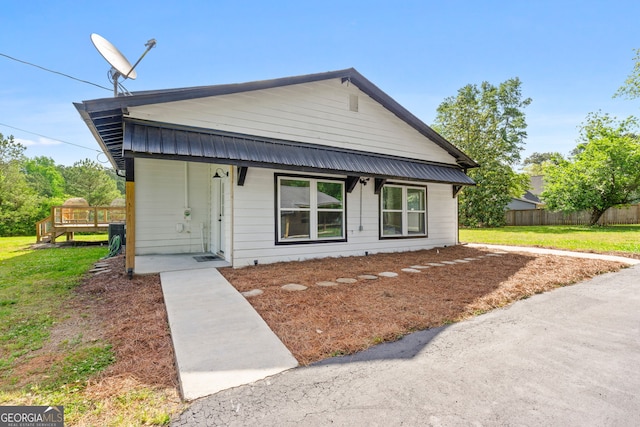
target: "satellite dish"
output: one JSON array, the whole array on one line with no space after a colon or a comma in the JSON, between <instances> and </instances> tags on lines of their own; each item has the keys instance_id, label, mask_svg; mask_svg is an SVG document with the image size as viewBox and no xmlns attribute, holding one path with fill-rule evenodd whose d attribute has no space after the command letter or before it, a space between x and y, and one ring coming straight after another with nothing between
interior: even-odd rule
<instances>
[{"instance_id":1,"label":"satellite dish","mask_svg":"<svg viewBox=\"0 0 640 427\"><path fill-rule=\"evenodd\" d=\"M97 50L110 65L119 73L126 78L134 79L138 76L136 72L123 54L111 43L100 35L93 33L91 37L92 42Z\"/></svg>"},{"instance_id":2,"label":"satellite dish","mask_svg":"<svg viewBox=\"0 0 640 427\"><path fill-rule=\"evenodd\" d=\"M100 35L93 33L91 37L92 42L97 50L112 67L109 74L114 86L114 96L118 96L118 80L121 76L125 79L135 79L137 75L135 68L151 48L155 47L156 43L156 39L150 39L145 45L147 48L135 64L132 66L123 54L111 43Z\"/></svg>"}]
</instances>

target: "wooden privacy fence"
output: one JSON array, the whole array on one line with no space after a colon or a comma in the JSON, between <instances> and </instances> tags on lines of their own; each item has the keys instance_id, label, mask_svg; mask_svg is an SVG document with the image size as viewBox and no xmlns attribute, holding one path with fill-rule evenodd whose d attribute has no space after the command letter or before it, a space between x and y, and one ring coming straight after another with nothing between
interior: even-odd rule
<instances>
[{"instance_id":1,"label":"wooden privacy fence","mask_svg":"<svg viewBox=\"0 0 640 427\"><path fill-rule=\"evenodd\" d=\"M582 211L573 213L551 212L544 209L533 209L529 210L510 210L505 212L506 225L511 226L559 225L588 225L590 221L590 212L586 211ZM640 224L640 203L626 207L618 208L610 208L603 214L598 222L599 225L634 224Z\"/></svg>"}]
</instances>

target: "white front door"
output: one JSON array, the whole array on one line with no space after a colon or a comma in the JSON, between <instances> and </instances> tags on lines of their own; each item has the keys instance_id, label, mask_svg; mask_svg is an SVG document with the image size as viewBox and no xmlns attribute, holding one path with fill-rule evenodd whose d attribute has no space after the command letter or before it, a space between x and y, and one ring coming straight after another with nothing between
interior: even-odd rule
<instances>
[{"instance_id":1,"label":"white front door","mask_svg":"<svg viewBox=\"0 0 640 427\"><path fill-rule=\"evenodd\" d=\"M211 243L211 252L224 255L225 249L225 207L224 203L225 193L226 175L219 178L213 178L212 189L212 210Z\"/></svg>"}]
</instances>

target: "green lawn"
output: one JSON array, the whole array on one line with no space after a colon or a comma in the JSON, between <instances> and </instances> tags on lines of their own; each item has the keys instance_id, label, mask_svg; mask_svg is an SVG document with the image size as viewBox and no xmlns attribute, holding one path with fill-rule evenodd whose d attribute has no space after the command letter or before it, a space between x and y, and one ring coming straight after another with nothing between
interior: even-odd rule
<instances>
[{"instance_id":1,"label":"green lawn","mask_svg":"<svg viewBox=\"0 0 640 427\"><path fill-rule=\"evenodd\" d=\"M35 241L35 237L15 237L13 238L0 238L0 375L3 390L20 380L13 376L15 367L33 352L41 348L48 338L52 326L63 319L65 315L65 303L70 298L71 290L79 283L82 276L92 264L107 253L106 247L69 247L62 249L49 249L33 250L28 247ZM58 378L48 377L58 383ZM72 371L76 367L68 366Z\"/></svg>"},{"instance_id":2,"label":"green lawn","mask_svg":"<svg viewBox=\"0 0 640 427\"><path fill-rule=\"evenodd\" d=\"M617 226L598 227L578 226L511 226L499 228L483 229L460 229L460 241L464 243L479 243L542 247L582 251L609 252L613 251L640 254L640 225L621 225Z\"/></svg>"},{"instance_id":3,"label":"green lawn","mask_svg":"<svg viewBox=\"0 0 640 427\"><path fill-rule=\"evenodd\" d=\"M164 409L166 401L161 392L144 388L121 392L115 391L114 395L103 399L86 396L84 390L89 380L115 361L111 343L87 339L80 334L72 339L50 343L51 328L70 317L70 309L66 304L74 295L73 291L93 264L108 253L108 246L72 246L34 250L29 247L35 242L35 237L0 238L0 405L64 405L66 425L74 425L89 416L99 420L96 425L155 425L168 423L169 415ZM43 372L24 377L19 368L35 357L41 356L39 352L44 347L54 362ZM94 236L76 236L76 240L97 241ZM99 237L98 240L106 240L106 236Z\"/></svg>"}]
</instances>

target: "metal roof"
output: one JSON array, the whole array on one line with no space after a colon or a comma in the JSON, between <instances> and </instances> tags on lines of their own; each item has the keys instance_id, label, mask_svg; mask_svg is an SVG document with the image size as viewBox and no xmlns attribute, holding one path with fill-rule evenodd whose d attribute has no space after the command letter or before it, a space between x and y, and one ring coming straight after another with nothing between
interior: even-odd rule
<instances>
[{"instance_id":1,"label":"metal roof","mask_svg":"<svg viewBox=\"0 0 640 427\"><path fill-rule=\"evenodd\" d=\"M339 78L350 82L430 140L444 149L454 158L460 167L464 169L478 167L478 164L407 110L354 69L350 68L344 70L244 83L149 91L134 92L132 95L90 100L74 104L84 120L116 169L125 170L122 147L123 125L127 108L138 106L244 92Z\"/></svg>"},{"instance_id":2,"label":"metal roof","mask_svg":"<svg viewBox=\"0 0 640 427\"><path fill-rule=\"evenodd\" d=\"M147 122L125 119L123 148L125 156L142 157L208 162L214 162L251 167L268 167L277 169L314 172L326 172L350 175L415 180L463 185L474 185L473 181L456 165L437 164L399 157L335 148L319 145L239 134L192 128L177 128L173 125Z\"/></svg>"}]
</instances>

